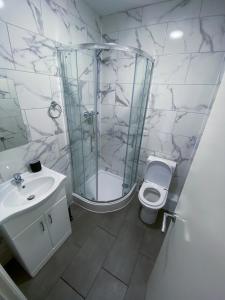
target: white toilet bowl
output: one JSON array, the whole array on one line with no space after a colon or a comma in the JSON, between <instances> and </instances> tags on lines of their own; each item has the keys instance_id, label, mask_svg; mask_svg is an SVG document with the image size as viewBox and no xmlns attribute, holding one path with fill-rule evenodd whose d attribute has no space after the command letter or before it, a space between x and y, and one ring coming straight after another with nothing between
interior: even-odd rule
<instances>
[{"instance_id":1,"label":"white toilet bowl","mask_svg":"<svg viewBox=\"0 0 225 300\"><path fill-rule=\"evenodd\" d=\"M150 156L147 161L147 164L145 174L144 181L139 191L138 197L140 202L142 206L140 214L142 221L148 224L153 224L156 220L158 212L165 204L167 199L168 191L172 176L175 169L176 164L175 162L162 159L156 157Z\"/></svg>"}]
</instances>

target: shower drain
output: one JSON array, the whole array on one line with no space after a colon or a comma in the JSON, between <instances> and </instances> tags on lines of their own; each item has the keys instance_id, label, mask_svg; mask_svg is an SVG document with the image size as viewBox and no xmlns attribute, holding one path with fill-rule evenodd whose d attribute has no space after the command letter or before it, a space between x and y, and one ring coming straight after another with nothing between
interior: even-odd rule
<instances>
[{"instance_id":1,"label":"shower drain","mask_svg":"<svg viewBox=\"0 0 225 300\"><path fill-rule=\"evenodd\" d=\"M29 195L27 198L27 200L33 200L35 197L35 195Z\"/></svg>"}]
</instances>

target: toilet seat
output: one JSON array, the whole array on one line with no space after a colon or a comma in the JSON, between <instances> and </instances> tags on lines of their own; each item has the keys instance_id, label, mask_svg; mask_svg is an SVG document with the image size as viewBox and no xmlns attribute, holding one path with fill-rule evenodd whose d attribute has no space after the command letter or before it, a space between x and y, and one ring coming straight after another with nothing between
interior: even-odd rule
<instances>
[{"instance_id":1,"label":"toilet seat","mask_svg":"<svg viewBox=\"0 0 225 300\"><path fill-rule=\"evenodd\" d=\"M146 181L144 181L139 191L139 199L143 206L153 209L157 209L157 210L161 208L165 205L167 197L168 191L168 190L154 183ZM148 200L144 195L145 191L146 193L149 188L149 193L150 195L152 191L152 195L157 193L159 194L158 196L159 198L155 201Z\"/></svg>"}]
</instances>

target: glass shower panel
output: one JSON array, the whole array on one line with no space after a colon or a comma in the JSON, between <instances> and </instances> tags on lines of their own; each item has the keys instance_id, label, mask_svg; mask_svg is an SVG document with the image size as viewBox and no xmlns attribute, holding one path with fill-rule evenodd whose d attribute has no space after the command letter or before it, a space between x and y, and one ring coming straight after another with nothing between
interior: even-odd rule
<instances>
[{"instance_id":1,"label":"glass shower panel","mask_svg":"<svg viewBox=\"0 0 225 300\"><path fill-rule=\"evenodd\" d=\"M99 59L100 81L99 91L100 115L100 136L99 159L99 200L108 201L113 198L117 199L123 196L123 181L127 143L132 94L136 56L131 53L128 55L122 51L111 49L109 50L103 50ZM108 192L105 192L107 186Z\"/></svg>"},{"instance_id":2,"label":"glass shower panel","mask_svg":"<svg viewBox=\"0 0 225 300\"><path fill-rule=\"evenodd\" d=\"M69 134L71 155L73 178L73 187L75 193L90 200L97 200L96 189L96 125L95 120L96 116L96 112L94 92L94 51L90 50L86 50L81 52L73 51L60 53L60 58L64 91L65 106L67 118L68 134Z\"/></svg>"},{"instance_id":3,"label":"glass shower panel","mask_svg":"<svg viewBox=\"0 0 225 300\"><path fill-rule=\"evenodd\" d=\"M61 66L62 78L64 89L65 108L67 117L68 133L70 141L70 147L71 153L73 188L76 193L80 195L84 194L85 192L84 164L83 163L83 148L82 135L81 124L80 107L79 103L80 99L77 78L77 51L65 51L63 52L59 52L59 58Z\"/></svg>"},{"instance_id":4,"label":"glass shower panel","mask_svg":"<svg viewBox=\"0 0 225 300\"><path fill-rule=\"evenodd\" d=\"M132 105L130 113L129 128L128 142L126 156L125 169L124 174L123 195L127 194L136 182L137 176L137 171L140 149L142 137L142 132L144 124L147 103L148 99L149 87L151 76L151 72L152 66L145 57L139 56L137 54L136 59L135 76L133 89L132 100Z\"/></svg>"},{"instance_id":5,"label":"glass shower panel","mask_svg":"<svg viewBox=\"0 0 225 300\"><path fill-rule=\"evenodd\" d=\"M85 50L77 52L78 80L79 89L80 93L80 103L81 123L83 139L83 158L85 182L85 192L84 197L90 200L97 200L97 168L96 159L97 155L96 122L97 112L95 92L96 82L97 79L96 74L96 58L94 50Z\"/></svg>"},{"instance_id":6,"label":"glass shower panel","mask_svg":"<svg viewBox=\"0 0 225 300\"><path fill-rule=\"evenodd\" d=\"M144 128L144 125L149 95L151 78L152 70L152 64L148 59L146 62L146 68L145 79L142 88L142 101L141 105L137 106L139 110L138 112L139 116L138 126L136 134L136 141L134 155L133 168L131 181L133 185L137 180L138 165L140 152L141 145Z\"/></svg>"}]
</instances>

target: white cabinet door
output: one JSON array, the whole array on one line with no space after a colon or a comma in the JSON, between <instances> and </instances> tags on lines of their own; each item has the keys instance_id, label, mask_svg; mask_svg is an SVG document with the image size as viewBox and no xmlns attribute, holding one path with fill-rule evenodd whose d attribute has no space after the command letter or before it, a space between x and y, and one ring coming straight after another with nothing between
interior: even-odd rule
<instances>
[{"instance_id":1,"label":"white cabinet door","mask_svg":"<svg viewBox=\"0 0 225 300\"><path fill-rule=\"evenodd\" d=\"M13 241L15 247L26 268L29 273L33 273L36 269L48 255L52 248L51 242L49 238L47 227L43 216L42 216L34 222L16 237Z\"/></svg>"},{"instance_id":2,"label":"white cabinet door","mask_svg":"<svg viewBox=\"0 0 225 300\"><path fill-rule=\"evenodd\" d=\"M51 207L45 214L45 215L47 222L51 240L54 248L55 247L65 238L65 236L70 234L71 232L71 227L68 212L67 201L65 196L64 198Z\"/></svg>"}]
</instances>

